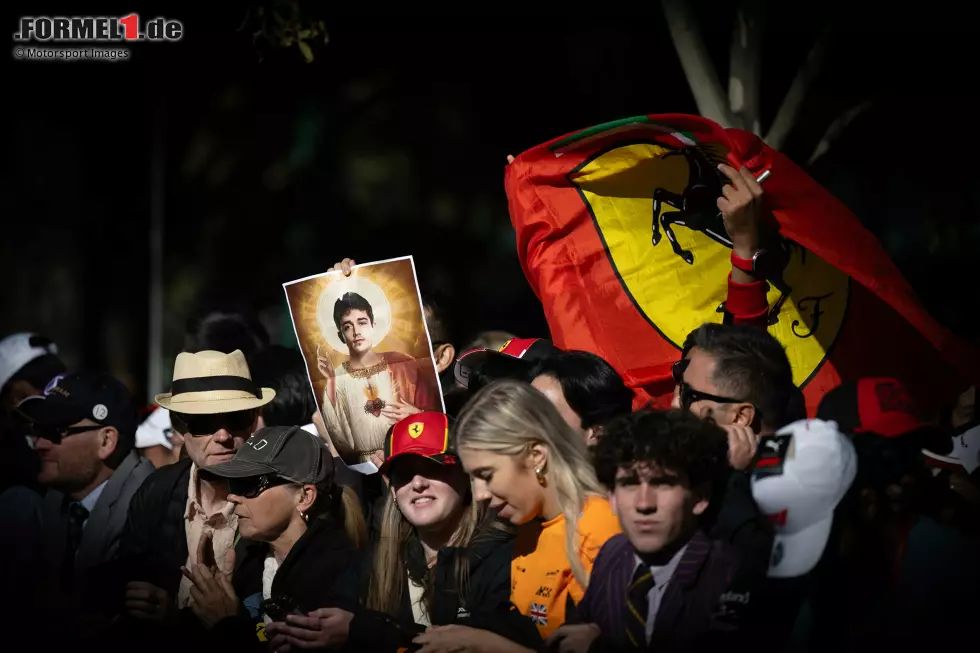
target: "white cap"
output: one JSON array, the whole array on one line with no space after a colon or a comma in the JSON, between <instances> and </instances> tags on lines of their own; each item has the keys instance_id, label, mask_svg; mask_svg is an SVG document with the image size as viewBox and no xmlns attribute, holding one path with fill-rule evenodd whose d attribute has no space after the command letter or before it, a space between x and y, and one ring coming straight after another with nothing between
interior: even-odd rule
<instances>
[{"instance_id":1,"label":"white cap","mask_svg":"<svg viewBox=\"0 0 980 653\"><path fill-rule=\"evenodd\" d=\"M137 429L135 447L141 449L159 445L165 447L169 450L173 449L170 437L172 426L169 410L161 407L156 407Z\"/></svg>"},{"instance_id":2,"label":"white cap","mask_svg":"<svg viewBox=\"0 0 980 653\"><path fill-rule=\"evenodd\" d=\"M22 368L35 359L48 354L56 355L58 353L57 346L52 342L47 341L43 344L31 342L32 338L37 338L38 334L23 332L14 334L0 340L0 388L7 384Z\"/></svg>"},{"instance_id":3,"label":"white cap","mask_svg":"<svg viewBox=\"0 0 980 653\"><path fill-rule=\"evenodd\" d=\"M776 435L792 435L792 440L784 461L781 475L752 478L752 492L759 509L772 520L775 530L774 546L768 573L769 577L786 578L802 576L812 570L820 560L829 538L835 509L855 479L857 468L857 456L851 441L839 431L836 423L818 420L800 420L781 429Z\"/></svg>"}]
</instances>

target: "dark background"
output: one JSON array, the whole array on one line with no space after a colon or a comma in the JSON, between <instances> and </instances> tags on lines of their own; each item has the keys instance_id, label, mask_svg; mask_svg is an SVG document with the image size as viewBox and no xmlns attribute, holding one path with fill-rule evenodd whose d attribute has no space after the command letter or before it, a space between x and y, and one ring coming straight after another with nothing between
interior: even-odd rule
<instances>
[{"instance_id":1,"label":"dark background","mask_svg":"<svg viewBox=\"0 0 980 653\"><path fill-rule=\"evenodd\" d=\"M161 15L183 21L186 35L180 43L113 44L132 49L130 62L5 62L7 174L3 176L0 331L37 330L58 340L71 366L108 368L145 397L161 388L147 388L150 215L158 201L165 217L164 371L181 345L185 322L197 308L215 302L246 301L262 312L277 341L293 343L281 283L323 271L347 255L361 262L414 254L422 288L451 293L462 342L482 329L505 329L524 336L547 334L541 311L518 265L502 184L505 157L567 132L630 115L697 111L658 3L616 19L610 6L566 5L554 16L462 14L392 14L380 7L362 20L342 19L333 3L300 4L301 15L325 20L330 43L314 45L312 64L296 48L251 38L249 21L256 7L290 3L73 3L68 9L36 3L4 10L11 41L21 15ZM829 20L836 28L830 59L811 90L784 152L803 165L831 121L864 99L875 102L809 171L851 207L884 244L933 314L955 332L976 339L976 253L980 244L980 190L975 169L976 40L967 20L934 3L888 14L850 2L800 6L771 2L763 48L762 119L766 128L819 29ZM722 80L726 80L734 5L697 1L697 15ZM153 193L153 165L160 165L162 194Z\"/></svg>"}]
</instances>

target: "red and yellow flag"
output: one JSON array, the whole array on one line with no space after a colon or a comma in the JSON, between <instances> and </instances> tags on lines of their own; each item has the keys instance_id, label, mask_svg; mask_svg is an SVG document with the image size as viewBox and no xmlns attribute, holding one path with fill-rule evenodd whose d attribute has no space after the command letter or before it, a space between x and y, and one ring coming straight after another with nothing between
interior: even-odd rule
<instances>
[{"instance_id":1,"label":"red and yellow flag","mask_svg":"<svg viewBox=\"0 0 980 653\"><path fill-rule=\"evenodd\" d=\"M779 307L769 331L783 343L812 415L822 395L843 380L869 375L899 377L926 406L933 407L980 374L977 353L931 318L877 240L846 207L788 159L748 132L723 128L701 117L670 114L633 117L579 131L527 150L506 167L505 185L522 268L545 310L554 343L561 348L592 351L608 360L637 392L639 404L652 400L662 405L673 391L669 368L688 333L701 324L724 319L718 308L726 298L731 249L716 206L719 162L748 167L755 175L770 171L762 188L790 256L779 283L770 283L769 305Z\"/></svg>"}]
</instances>

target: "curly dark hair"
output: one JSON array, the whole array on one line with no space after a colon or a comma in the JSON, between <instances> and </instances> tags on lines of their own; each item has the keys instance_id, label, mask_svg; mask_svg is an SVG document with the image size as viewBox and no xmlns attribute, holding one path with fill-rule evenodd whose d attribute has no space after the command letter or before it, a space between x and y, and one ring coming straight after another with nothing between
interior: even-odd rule
<instances>
[{"instance_id":1,"label":"curly dark hair","mask_svg":"<svg viewBox=\"0 0 980 653\"><path fill-rule=\"evenodd\" d=\"M729 471L727 434L712 421L699 419L689 412L674 410L663 412L650 409L643 409L630 414L619 417L608 423L594 451L594 459L598 480L610 490L614 489L617 469L639 462L651 463L663 469L685 477L692 489L706 482L711 484L713 494L725 487Z\"/></svg>"}]
</instances>

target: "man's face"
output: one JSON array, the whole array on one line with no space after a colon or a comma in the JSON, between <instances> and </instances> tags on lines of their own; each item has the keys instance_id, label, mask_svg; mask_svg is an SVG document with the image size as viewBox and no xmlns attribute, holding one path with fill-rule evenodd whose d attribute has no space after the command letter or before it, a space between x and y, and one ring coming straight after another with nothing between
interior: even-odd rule
<instances>
[{"instance_id":1,"label":"man's face","mask_svg":"<svg viewBox=\"0 0 980 653\"><path fill-rule=\"evenodd\" d=\"M676 385L671 405L675 409L688 408L693 414L702 419L710 417L720 425L734 424L738 413L733 408L740 404L732 402L719 402L703 397L703 395L712 395L719 398L725 398L725 394L713 381L716 364L715 358L710 354L694 346L686 357L686 366L684 370L682 383ZM684 406L682 399L685 394L690 400L688 406Z\"/></svg>"},{"instance_id":2,"label":"man's face","mask_svg":"<svg viewBox=\"0 0 980 653\"><path fill-rule=\"evenodd\" d=\"M340 326L343 339L347 345L351 354L357 353L362 354L372 350L374 324L367 312L359 309L352 309L342 317Z\"/></svg>"},{"instance_id":3,"label":"man's face","mask_svg":"<svg viewBox=\"0 0 980 653\"><path fill-rule=\"evenodd\" d=\"M51 440L59 437L41 435L46 431L36 428L35 449L40 459L41 466L37 479L42 485L67 493L78 491L85 488L95 480L102 466L103 459L100 455L101 437L100 433L103 427L89 420L82 420L65 429L56 429L60 434L60 441L57 445Z\"/></svg>"},{"instance_id":4,"label":"man's face","mask_svg":"<svg viewBox=\"0 0 980 653\"><path fill-rule=\"evenodd\" d=\"M698 496L690 489L686 478L652 464L643 462L618 468L614 488L610 496L611 505L618 515L623 531L639 554L655 554L670 548L691 534L696 526L697 518L708 507L708 501Z\"/></svg>"},{"instance_id":5,"label":"man's face","mask_svg":"<svg viewBox=\"0 0 980 653\"><path fill-rule=\"evenodd\" d=\"M254 410L237 411L237 412L208 415L172 415L173 429L183 437L183 445L188 457L200 468L213 465L230 460L248 437L255 431L257 426L258 412Z\"/></svg>"}]
</instances>

